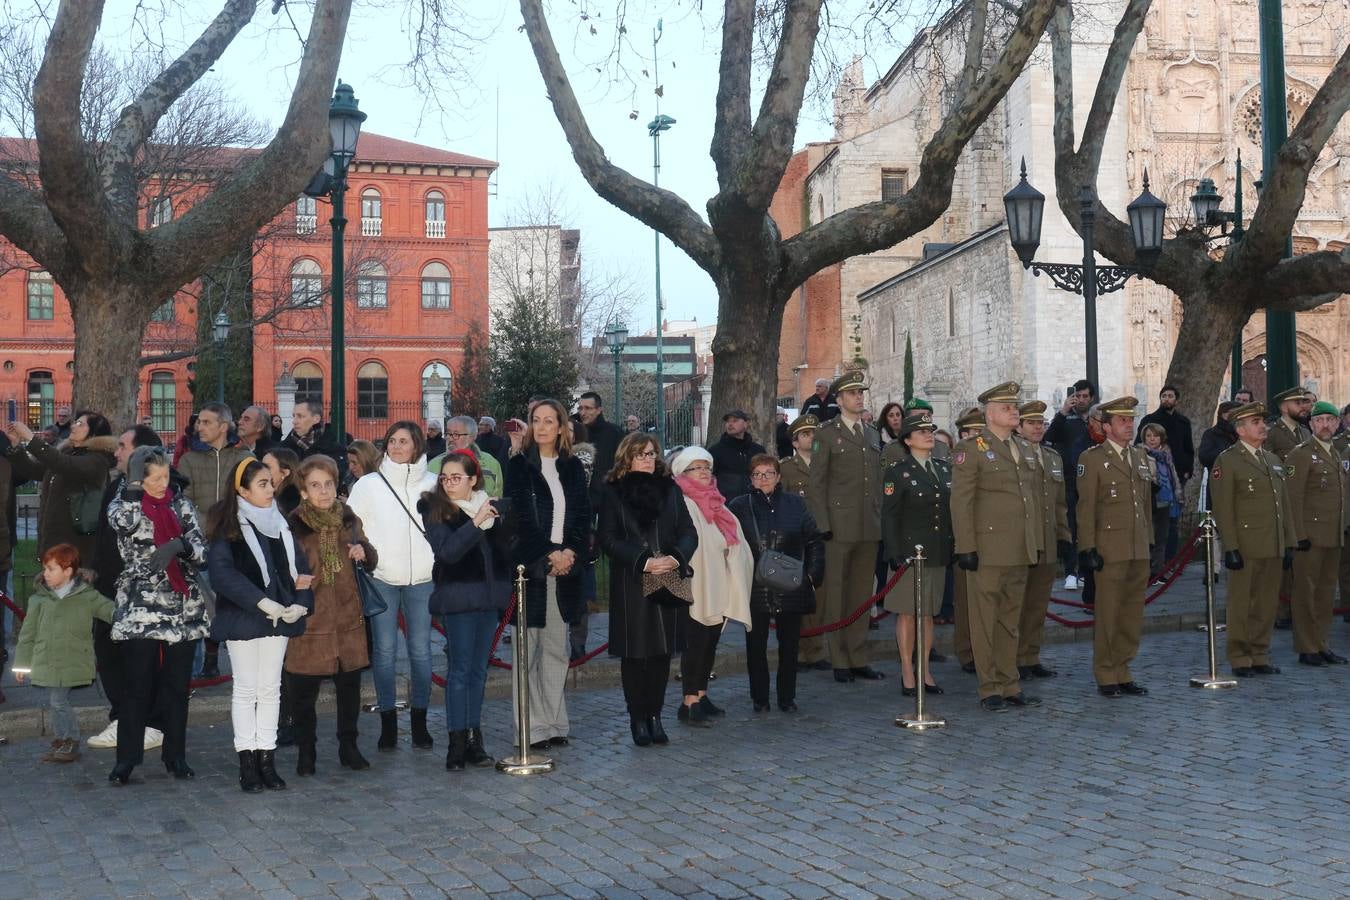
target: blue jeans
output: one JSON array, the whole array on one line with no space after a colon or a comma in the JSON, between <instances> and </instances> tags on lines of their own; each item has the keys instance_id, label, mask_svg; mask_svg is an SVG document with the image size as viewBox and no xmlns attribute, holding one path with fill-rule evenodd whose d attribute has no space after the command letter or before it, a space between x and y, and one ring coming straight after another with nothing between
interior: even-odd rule
<instances>
[{"instance_id":1,"label":"blue jeans","mask_svg":"<svg viewBox=\"0 0 1350 900\"><path fill-rule=\"evenodd\" d=\"M396 667L398 627L398 613L402 611L407 630L406 642L411 674L410 707L424 710L429 704L431 679L430 644L431 619L429 608L429 599L433 589L432 581L411 585L390 585L378 579L372 579L387 606L386 611L370 619L373 644L372 663L377 700L382 711L394 711L396 702Z\"/></svg>"},{"instance_id":2,"label":"blue jeans","mask_svg":"<svg viewBox=\"0 0 1350 900\"><path fill-rule=\"evenodd\" d=\"M445 705L448 730L452 732L481 727L481 712L487 675L489 650L501 617L494 610L443 615L441 619L446 635L447 670L445 696Z\"/></svg>"}]
</instances>

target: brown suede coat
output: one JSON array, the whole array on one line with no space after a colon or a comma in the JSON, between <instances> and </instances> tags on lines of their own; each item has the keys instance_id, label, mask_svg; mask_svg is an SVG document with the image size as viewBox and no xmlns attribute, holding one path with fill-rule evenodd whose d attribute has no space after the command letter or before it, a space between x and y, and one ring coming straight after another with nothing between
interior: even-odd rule
<instances>
[{"instance_id":1,"label":"brown suede coat","mask_svg":"<svg viewBox=\"0 0 1350 900\"><path fill-rule=\"evenodd\" d=\"M305 633L288 641L285 670L294 674L323 676L365 668L371 664L360 595L352 565L348 565L339 572L334 584L321 585L316 577L313 587L314 610L307 618ZM304 552L312 570L317 574L320 564L319 536L300 519L299 508L288 517L295 543ZM366 540L360 519L343 504L344 533L339 543L345 556L347 544L360 542L366 555L365 567L372 572L377 561L375 548Z\"/></svg>"}]
</instances>

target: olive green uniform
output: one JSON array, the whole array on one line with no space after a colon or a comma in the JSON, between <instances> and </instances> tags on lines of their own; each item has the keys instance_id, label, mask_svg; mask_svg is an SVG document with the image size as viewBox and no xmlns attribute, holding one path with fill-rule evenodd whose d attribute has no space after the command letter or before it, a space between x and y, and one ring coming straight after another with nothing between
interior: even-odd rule
<instances>
[{"instance_id":1,"label":"olive green uniform","mask_svg":"<svg viewBox=\"0 0 1350 900\"><path fill-rule=\"evenodd\" d=\"M1243 560L1243 568L1229 572L1227 607L1227 658L1234 669L1269 664L1269 650L1277 606L1283 555L1295 542L1284 481L1285 468L1276 455L1261 448L1254 453L1241 440L1218 455L1211 476L1211 496L1220 538L1226 550L1239 550Z\"/></svg>"},{"instance_id":2,"label":"olive green uniform","mask_svg":"<svg viewBox=\"0 0 1350 900\"><path fill-rule=\"evenodd\" d=\"M1109 440L1082 452L1076 469L1078 544L1081 550L1095 549L1105 562L1102 569L1095 573L1094 648L1094 678L1099 686L1128 684L1133 681L1129 666L1138 651L1142 629L1145 590L1149 571L1149 549L1152 532L1152 475L1147 452L1139 446L1119 447Z\"/></svg>"},{"instance_id":3,"label":"olive green uniform","mask_svg":"<svg viewBox=\"0 0 1350 900\"><path fill-rule=\"evenodd\" d=\"M891 465L911 456L903 440L896 440L888 443L883 447L882 462L883 471ZM937 440L934 444L930 454L933 459L945 461L950 465L951 450L943 441Z\"/></svg>"},{"instance_id":4,"label":"olive green uniform","mask_svg":"<svg viewBox=\"0 0 1350 900\"><path fill-rule=\"evenodd\" d=\"M1051 592L1057 573L1058 554L1051 552L1058 542L1071 539L1067 519L1066 485L1062 459L1056 451L1043 445L1030 444L1037 463L1035 476L1040 488L1040 504L1044 553L1039 562L1029 570L1019 626L1019 645L1017 663L1019 667L1038 665Z\"/></svg>"},{"instance_id":5,"label":"olive green uniform","mask_svg":"<svg viewBox=\"0 0 1350 900\"><path fill-rule=\"evenodd\" d=\"M808 495L810 466L805 459L797 454L780 460L781 483L784 490L796 494L806 500ZM800 636L797 653L797 661L800 666L815 663L825 658L825 641L822 635ZM819 626L822 621L816 611L802 616L801 630L805 631Z\"/></svg>"},{"instance_id":6,"label":"olive green uniform","mask_svg":"<svg viewBox=\"0 0 1350 900\"><path fill-rule=\"evenodd\" d=\"M1343 607L1350 605L1350 553L1341 552L1338 570L1338 593L1339 605ZM1343 432L1333 437L1332 444L1342 460L1350 460L1350 432ZM1350 621L1350 616L1346 616L1346 621Z\"/></svg>"},{"instance_id":7,"label":"olive green uniform","mask_svg":"<svg viewBox=\"0 0 1350 900\"><path fill-rule=\"evenodd\" d=\"M859 421L848 426L842 413L817 429L809 473L808 503L820 531L832 535L826 544L826 564L819 616L827 623L838 622L852 613L872 593L880 538L881 464L880 436L876 429ZM854 623L825 635L831 663L836 670L861 668L867 665L865 649L869 617L861 616Z\"/></svg>"},{"instance_id":8,"label":"olive green uniform","mask_svg":"<svg viewBox=\"0 0 1350 900\"><path fill-rule=\"evenodd\" d=\"M1037 565L1043 552L1041 522L1029 444L1014 433L1006 442L987 431L982 435L959 442L954 452L951 508L956 554L978 553L978 569L966 573L970 637L979 680L979 698L1014 696L1022 692L1016 662L1019 642L1018 628L1029 566Z\"/></svg>"},{"instance_id":9,"label":"olive green uniform","mask_svg":"<svg viewBox=\"0 0 1350 900\"><path fill-rule=\"evenodd\" d=\"M1283 462L1294 449L1313 438L1311 430L1301 423L1291 422L1282 415L1268 421L1268 434L1262 448L1274 454ZM1290 605L1294 590L1295 580L1293 570L1282 570L1279 591L1279 604L1277 618L1282 622L1290 618Z\"/></svg>"},{"instance_id":10,"label":"olive green uniform","mask_svg":"<svg viewBox=\"0 0 1350 900\"><path fill-rule=\"evenodd\" d=\"M1310 541L1311 549L1294 554L1292 609L1295 652L1302 654L1316 654L1330 651L1328 640L1331 625L1336 582L1341 559L1346 523L1346 494L1350 479L1347 475L1347 463L1336 449L1314 438L1298 446L1285 457L1286 483L1290 515L1295 541Z\"/></svg>"},{"instance_id":11,"label":"olive green uniform","mask_svg":"<svg viewBox=\"0 0 1350 900\"><path fill-rule=\"evenodd\" d=\"M888 467L883 477L882 523L885 556L888 561L903 565L905 560L913 556L916 545L923 545L925 559L922 589L922 616L934 616L941 604L946 568L951 559L953 540L950 511L951 469L947 462L930 457L931 470L918 462L913 456L906 454L900 461ZM887 611L913 616L915 579L912 565L884 601Z\"/></svg>"}]
</instances>

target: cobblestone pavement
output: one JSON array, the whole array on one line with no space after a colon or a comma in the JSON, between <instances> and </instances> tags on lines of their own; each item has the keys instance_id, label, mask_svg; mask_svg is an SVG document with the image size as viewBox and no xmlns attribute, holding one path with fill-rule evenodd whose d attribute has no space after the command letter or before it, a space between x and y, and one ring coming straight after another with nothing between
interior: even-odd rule
<instances>
[{"instance_id":1,"label":"cobblestone pavement","mask_svg":"<svg viewBox=\"0 0 1350 900\"><path fill-rule=\"evenodd\" d=\"M936 668L948 693L931 704L950 719L946 730L912 735L891 724L913 701L901 699L893 664L886 682L836 685L825 672L802 676L798 715L752 714L744 677L722 677L712 689L729 714L710 729L693 731L669 720L670 746L643 750L631 746L618 690L572 693L573 743L557 752L557 772L524 780L482 770L453 775L442 769L443 731L433 752L414 752L405 741L394 754L376 753L369 733L361 740L375 768L359 774L340 770L326 735L317 778L294 778L285 794L243 795L236 786L227 725L192 728L189 741L196 782L174 783L156 762L138 769L129 788L106 785L111 753L97 750L68 768L36 763L43 742L29 738L0 749L0 897L337 896L795 897L942 896L975 897L1345 896L1350 890L1350 848L1344 796L1347 667L1313 669L1292 665L1286 643L1278 643L1286 671L1219 694L1190 689L1186 677L1202 670L1204 636L1193 632L1150 636L1135 676L1153 690L1149 698L1105 700L1092 691L1089 643L1050 647L1045 657L1062 675L1035 685L1046 706L994 715L977 709L973 681L949 663ZM492 700L485 713L489 751L507 751L509 704ZM1336 623L1338 644L1350 643L1350 627ZM293 767L293 751L284 750L285 774Z\"/></svg>"}]
</instances>

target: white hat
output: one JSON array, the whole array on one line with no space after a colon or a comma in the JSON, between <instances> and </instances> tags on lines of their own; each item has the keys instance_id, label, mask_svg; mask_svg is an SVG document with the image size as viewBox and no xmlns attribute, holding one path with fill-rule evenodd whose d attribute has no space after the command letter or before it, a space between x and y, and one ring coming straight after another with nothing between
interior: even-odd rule
<instances>
[{"instance_id":1,"label":"white hat","mask_svg":"<svg viewBox=\"0 0 1350 900\"><path fill-rule=\"evenodd\" d=\"M700 460L708 463L711 468L713 464L713 456L703 447L694 445L686 447L676 454L670 462L671 470L674 475L680 475L693 463Z\"/></svg>"}]
</instances>

